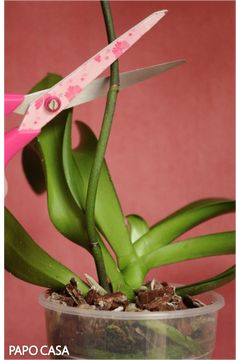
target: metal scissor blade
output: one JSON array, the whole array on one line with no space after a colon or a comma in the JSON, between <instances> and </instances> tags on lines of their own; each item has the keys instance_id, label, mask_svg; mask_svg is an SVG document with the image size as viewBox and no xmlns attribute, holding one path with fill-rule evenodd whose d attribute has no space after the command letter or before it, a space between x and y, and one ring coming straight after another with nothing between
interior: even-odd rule
<instances>
[{"instance_id":1,"label":"metal scissor blade","mask_svg":"<svg viewBox=\"0 0 236 360\"><path fill-rule=\"evenodd\" d=\"M165 63L151 66L134 70L128 72L124 72L120 74L120 90L136 84L143 81L158 75L186 62L182 58L181 60L177 60L170 62ZM69 104L68 108L72 107L91 101L95 99L106 95L109 88L109 77L104 78L100 78L96 80L92 83L81 93L76 96L73 101Z\"/></svg>"},{"instance_id":2,"label":"metal scissor blade","mask_svg":"<svg viewBox=\"0 0 236 360\"><path fill-rule=\"evenodd\" d=\"M186 61L181 59L161 64L151 66L134 70L128 72L124 72L120 74L120 89L123 89L158 75L164 72L176 67L182 64ZM99 78L95 80L84 89L84 91L77 95L69 105L68 107L73 107L84 103L89 102L95 99L106 95L109 87L109 77L104 78ZM15 109L14 112L20 114L24 115L30 103L35 100L42 95L47 93L48 89L26 95L24 100L22 104Z\"/></svg>"},{"instance_id":3,"label":"metal scissor blade","mask_svg":"<svg viewBox=\"0 0 236 360\"><path fill-rule=\"evenodd\" d=\"M46 94L47 93L49 89L44 89L46 90L43 90L31 93L24 96L24 101L16 108L15 108L13 112L18 114L25 115L26 112L30 104L44 94Z\"/></svg>"}]
</instances>

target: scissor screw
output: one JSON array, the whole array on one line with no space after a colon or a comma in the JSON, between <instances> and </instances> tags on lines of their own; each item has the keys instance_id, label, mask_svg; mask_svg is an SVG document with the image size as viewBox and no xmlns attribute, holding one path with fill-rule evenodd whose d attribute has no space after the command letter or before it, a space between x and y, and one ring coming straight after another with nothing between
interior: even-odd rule
<instances>
[{"instance_id":1,"label":"scissor screw","mask_svg":"<svg viewBox=\"0 0 236 360\"><path fill-rule=\"evenodd\" d=\"M55 96L50 96L45 99L44 105L46 109L47 110L51 112L55 112L60 108L61 104L61 102L59 98Z\"/></svg>"}]
</instances>

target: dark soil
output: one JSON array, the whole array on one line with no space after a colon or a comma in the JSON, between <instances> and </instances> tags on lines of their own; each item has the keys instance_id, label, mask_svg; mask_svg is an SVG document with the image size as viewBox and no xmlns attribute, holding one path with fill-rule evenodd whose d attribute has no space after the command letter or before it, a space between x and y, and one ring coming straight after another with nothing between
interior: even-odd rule
<instances>
[{"instance_id":1,"label":"dark soil","mask_svg":"<svg viewBox=\"0 0 236 360\"><path fill-rule=\"evenodd\" d=\"M126 296L122 292L108 293L102 296L96 289L91 288L85 297L80 292L77 288L76 281L72 278L62 291L57 293L50 290L48 300L69 306L87 309L91 309L111 311L168 311L181 310L191 308L201 307L205 305L198 300L193 299L189 296L182 297L176 294L174 287L165 282L160 283L154 280L145 284L141 289L137 290L134 302L129 302Z\"/></svg>"}]
</instances>

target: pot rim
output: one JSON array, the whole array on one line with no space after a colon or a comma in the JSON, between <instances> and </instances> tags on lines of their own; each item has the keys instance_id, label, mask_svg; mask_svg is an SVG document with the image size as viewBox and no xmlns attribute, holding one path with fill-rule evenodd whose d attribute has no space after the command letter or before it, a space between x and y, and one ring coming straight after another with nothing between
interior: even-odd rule
<instances>
[{"instance_id":1,"label":"pot rim","mask_svg":"<svg viewBox=\"0 0 236 360\"><path fill-rule=\"evenodd\" d=\"M61 304L54 303L47 300L46 296L46 292L41 293L39 297L39 302L44 308L57 312L85 317L104 318L108 319L127 320L136 320L165 319L186 318L198 316L208 315L212 313L216 312L222 308L225 304L223 296L216 292L211 291L204 294L205 295L210 296L210 300L212 303L203 307L190 309L169 311L147 312L146 311L140 312L121 312L100 310L80 309L75 307L71 307Z\"/></svg>"}]
</instances>

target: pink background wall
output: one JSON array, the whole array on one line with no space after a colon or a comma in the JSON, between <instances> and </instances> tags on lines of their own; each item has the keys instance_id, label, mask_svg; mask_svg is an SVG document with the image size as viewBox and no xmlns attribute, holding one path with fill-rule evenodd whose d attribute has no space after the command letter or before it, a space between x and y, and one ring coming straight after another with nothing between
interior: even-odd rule
<instances>
[{"instance_id":1,"label":"pink background wall","mask_svg":"<svg viewBox=\"0 0 236 360\"><path fill-rule=\"evenodd\" d=\"M112 6L117 34L121 33L152 12L166 7L169 11L168 15L120 60L120 67L123 71L185 57L188 64L120 93L113 130L108 149L107 160L125 213L139 213L151 224L189 202L206 197L234 197L234 9L234 2L155 2L142 1L138 2L113 2ZM99 2L75 2L64 1L60 2L6 2L5 23L5 91L25 93L48 72L56 72L64 76L106 44L106 37ZM5 203L37 242L52 255L80 274L86 273L95 274L93 262L84 250L69 242L57 233L47 218L46 197L33 195L24 178L18 154L11 162L6 172L10 190ZM42 345L46 343L44 327L43 311L36 300L41 288L26 284L6 273L5 291L6 347L10 344ZM156 274L160 279L182 283L186 283L212 276L230 266L233 260L231 255L178 264L178 272L174 266L164 267L149 274L149 278ZM231 283L218 290L225 296L226 306L220 313L215 359L234 359L234 287ZM100 99L75 109L75 118L85 121L97 132L101 123L105 99ZM233 229L233 215L228 215L208 222L189 232L187 236ZM18 123L20 117L13 115L7 119L5 127L9 128Z\"/></svg>"}]
</instances>

